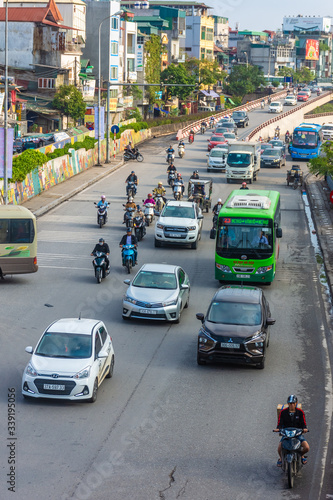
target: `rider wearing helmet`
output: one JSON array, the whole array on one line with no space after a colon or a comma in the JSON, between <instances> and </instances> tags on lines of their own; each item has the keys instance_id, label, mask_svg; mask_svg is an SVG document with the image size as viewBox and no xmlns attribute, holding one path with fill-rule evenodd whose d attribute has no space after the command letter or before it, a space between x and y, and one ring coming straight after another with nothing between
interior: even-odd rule
<instances>
[{"instance_id":1,"label":"rider wearing helmet","mask_svg":"<svg viewBox=\"0 0 333 500\"><path fill-rule=\"evenodd\" d=\"M138 179L134 171L131 171L130 175L126 178L125 183L127 184L126 191L128 197L129 187L129 183L134 183L135 185L135 194L136 192L136 188L138 184Z\"/></svg>"},{"instance_id":2,"label":"rider wearing helmet","mask_svg":"<svg viewBox=\"0 0 333 500\"><path fill-rule=\"evenodd\" d=\"M191 176L190 179L199 179L199 175L198 170L195 170Z\"/></svg>"},{"instance_id":3,"label":"rider wearing helmet","mask_svg":"<svg viewBox=\"0 0 333 500\"><path fill-rule=\"evenodd\" d=\"M212 211L215 215L216 212L218 214L221 209L223 205L221 198L219 198L213 208Z\"/></svg>"},{"instance_id":4,"label":"rider wearing helmet","mask_svg":"<svg viewBox=\"0 0 333 500\"><path fill-rule=\"evenodd\" d=\"M101 199L97 204L98 207L103 207L107 208L109 204L110 203L106 202L106 198L105 195L101 195Z\"/></svg>"},{"instance_id":5,"label":"rider wearing helmet","mask_svg":"<svg viewBox=\"0 0 333 500\"><path fill-rule=\"evenodd\" d=\"M158 195L161 195L165 203L166 203L166 199L165 197L166 191L164 187L163 186L162 181L158 182L158 187L153 190L153 195L155 200Z\"/></svg>"},{"instance_id":6,"label":"rider wearing helmet","mask_svg":"<svg viewBox=\"0 0 333 500\"><path fill-rule=\"evenodd\" d=\"M182 185L182 194L184 194L184 189L185 189L183 180L181 175L178 171L176 181L174 182L179 183Z\"/></svg>"},{"instance_id":7,"label":"rider wearing helmet","mask_svg":"<svg viewBox=\"0 0 333 500\"><path fill-rule=\"evenodd\" d=\"M249 189L246 182L243 182L241 188L239 189L247 189L248 190Z\"/></svg>"},{"instance_id":8,"label":"rider wearing helmet","mask_svg":"<svg viewBox=\"0 0 333 500\"><path fill-rule=\"evenodd\" d=\"M126 213L128 209L136 209L136 205L132 197L129 197L127 202L124 206L125 208L124 219L123 223L127 222L126 221Z\"/></svg>"},{"instance_id":9,"label":"rider wearing helmet","mask_svg":"<svg viewBox=\"0 0 333 500\"><path fill-rule=\"evenodd\" d=\"M166 151L168 155L170 153L173 154L175 152L174 149L170 143L169 149L168 147Z\"/></svg>"},{"instance_id":10,"label":"rider wearing helmet","mask_svg":"<svg viewBox=\"0 0 333 500\"><path fill-rule=\"evenodd\" d=\"M150 203L154 205L155 207L155 203L156 204L152 194L150 192L147 196L147 198L144 202L143 204L146 205L148 203Z\"/></svg>"},{"instance_id":11,"label":"rider wearing helmet","mask_svg":"<svg viewBox=\"0 0 333 500\"><path fill-rule=\"evenodd\" d=\"M110 267L108 256L110 252L109 246L108 245L105 241L104 238L100 238L99 241L100 242L96 244L91 254L91 256L95 255L96 252L101 252L105 255L106 269L108 270Z\"/></svg>"},{"instance_id":12,"label":"rider wearing helmet","mask_svg":"<svg viewBox=\"0 0 333 500\"><path fill-rule=\"evenodd\" d=\"M306 423L305 415L302 409L298 408L297 405L298 401L296 395L290 395L287 400L288 408L282 409L279 416L278 420L277 427L273 432L279 432L283 428L294 428L303 429L303 433L307 433L308 431ZM305 456L306 453L309 452L309 445L305 439L303 435L297 437L301 442L301 449L302 463L303 465L307 463ZM276 466L281 467L282 463L281 456L281 450L282 446L280 441L278 448L279 459Z\"/></svg>"},{"instance_id":13,"label":"rider wearing helmet","mask_svg":"<svg viewBox=\"0 0 333 500\"><path fill-rule=\"evenodd\" d=\"M126 233L122 238L119 244L120 248L122 249L124 244L125 245L134 245L134 250L133 248L135 263L136 266L137 264L137 247L138 243L137 238L136 236L132 234L132 230L129 226L126 231Z\"/></svg>"}]
</instances>

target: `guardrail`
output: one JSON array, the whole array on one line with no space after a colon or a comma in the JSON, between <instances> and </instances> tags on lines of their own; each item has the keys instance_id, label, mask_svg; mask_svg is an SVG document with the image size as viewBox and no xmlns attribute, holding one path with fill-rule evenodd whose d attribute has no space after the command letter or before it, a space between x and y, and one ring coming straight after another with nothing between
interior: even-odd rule
<instances>
[{"instance_id":1,"label":"guardrail","mask_svg":"<svg viewBox=\"0 0 333 500\"><path fill-rule=\"evenodd\" d=\"M254 129L252 131L246 138L245 140L248 141L252 139L256 134L269 125L278 121L296 112L309 104L309 102L305 102L295 108L292 109L269 120L265 122L264 122ZM311 100L311 103L315 102L332 93L331 91L328 91L322 94L323 95L318 96ZM318 116L320 115L316 115L314 116Z\"/></svg>"},{"instance_id":2,"label":"guardrail","mask_svg":"<svg viewBox=\"0 0 333 500\"><path fill-rule=\"evenodd\" d=\"M318 117L333 116L333 111L331 112L327 112L323 113L313 114L305 115L305 117L303 118L312 119Z\"/></svg>"},{"instance_id":3,"label":"guardrail","mask_svg":"<svg viewBox=\"0 0 333 500\"><path fill-rule=\"evenodd\" d=\"M212 116L215 118L219 119L230 114L235 111L248 111L252 109L260 107L263 99L267 105L270 96L272 102L284 97L287 95L287 91L283 91L278 93L258 99L237 107L231 109L225 110ZM203 120L204 119L199 119L201 120L196 121L182 129L178 130L177 135L177 140L187 137L189 134L190 130L192 130L196 133L200 130L200 126ZM209 117L204 118L209 120Z\"/></svg>"}]
</instances>

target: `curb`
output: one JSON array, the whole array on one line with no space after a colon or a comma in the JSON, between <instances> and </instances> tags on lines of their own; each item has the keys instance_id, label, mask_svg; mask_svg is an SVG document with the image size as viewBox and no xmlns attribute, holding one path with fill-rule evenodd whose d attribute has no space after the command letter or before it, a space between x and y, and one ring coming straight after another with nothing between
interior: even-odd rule
<instances>
[{"instance_id":1,"label":"curb","mask_svg":"<svg viewBox=\"0 0 333 500\"><path fill-rule=\"evenodd\" d=\"M64 195L44 206L40 208L33 212L37 218L45 214L77 194L105 177L111 173L117 170L125 164L124 160L122 160L117 164L109 168L92 179L82 184L68 193Z\"/></svg>"}]
</instances>

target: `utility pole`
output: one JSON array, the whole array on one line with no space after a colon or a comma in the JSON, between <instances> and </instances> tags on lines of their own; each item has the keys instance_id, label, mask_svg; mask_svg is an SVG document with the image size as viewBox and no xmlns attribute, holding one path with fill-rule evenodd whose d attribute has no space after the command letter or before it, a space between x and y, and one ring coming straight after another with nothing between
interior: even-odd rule
<instances>
[{"instance_id":1,"label":"utility pole","mask_svg":"<svg viewBox=\"0 0 333 500\"><path fill-rule=\"evenodd\" d=\"M8 135L7 131L8 125L8 4L8 0L6 2L5 25L5 86L4 109L4 182L3 186L4 188L4 204L7 205L8 203L8 170L7 157L8 153L7 149L7 139Z\"/></svg>"}]
</instances>

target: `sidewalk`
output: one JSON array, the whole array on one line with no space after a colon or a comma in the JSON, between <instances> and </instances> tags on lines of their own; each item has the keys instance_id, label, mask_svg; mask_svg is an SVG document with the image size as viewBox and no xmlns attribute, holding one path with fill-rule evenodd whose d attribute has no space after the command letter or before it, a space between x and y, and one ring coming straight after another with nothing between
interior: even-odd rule
<instances>
[{"instance_id":1,"label":"sidewalk","mask_svg":"<svg viewBox=\"0 0 333 500\"><path fill-rule=\"evenodd\" d=\"M122 155L118 155L115 160L111 160L111 163L102 165L101 167L94 166L70 178L63 182L52 187L48 190L28 200L21 205L24 206L33 212L37 218L41 216L91 185L97 182L114 171L120 168L124 163Z\"/></svg>"}]
</instances>

